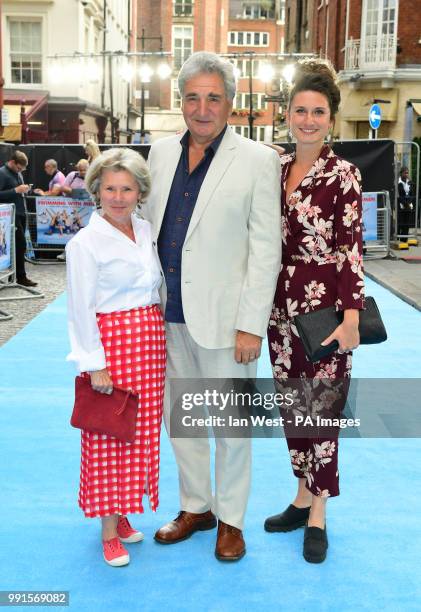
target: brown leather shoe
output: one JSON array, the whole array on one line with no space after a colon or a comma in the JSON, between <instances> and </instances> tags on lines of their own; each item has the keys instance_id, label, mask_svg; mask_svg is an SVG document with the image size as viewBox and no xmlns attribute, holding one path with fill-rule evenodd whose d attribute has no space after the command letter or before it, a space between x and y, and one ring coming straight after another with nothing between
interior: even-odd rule
<instances>
[{"instance_id":1,"label":"brown leather shoe","mask_svg":"<svg viewBox=\"0 0 421 612\"><path fill-rule=\"evenodd\" d=\"M246 549L245 544L241 530L225 523L219 520L218 526L217 543L216 541L215 555L218 560L223 561L236 561L240 559L245 555Z\"/></svg>"},{"instance_id":2,"label":"brown leather shoe","mask_svg":"<svg viewBox=\"0 0 421 612\"><path fill-rule=\"evenodd\" d=\"M28 287L34 287L38 285L38 283L31 280L28 277L24 276L26 277L17 278L17 283L23 286Z\"/></svg>"},{"instance_id":3,"label":"brown leather shoe","mask_svg":"<svg viewBox=\"0 0 421 612\"><path fill-rule=\"evenodd\" d=\"M213 529L217 523L216 518L210 510L203 513L192 513L185 511L181 511L176 518L159 529L155 534L154 539L161 544L173 544L188 539L191 535L197 531L201 531Z\"/></svg>"}]
</instances>

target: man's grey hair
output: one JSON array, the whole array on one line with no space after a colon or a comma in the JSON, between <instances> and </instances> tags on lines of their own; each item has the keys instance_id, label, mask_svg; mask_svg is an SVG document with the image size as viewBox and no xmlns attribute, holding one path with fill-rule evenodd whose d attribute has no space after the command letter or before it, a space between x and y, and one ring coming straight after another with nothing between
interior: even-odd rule
<instances>
[{"instance_id":1,"label":"man's grey hair","mask_svg":"<svg viewBox=\"0 0 421 612\"><path fill-rule=\"evenodd\" d=\"M236 93L236 81L234 67L230 62L211 52L198 52L193 54L186 60L181 69L178 76L178 87L181 96L183 99L186 82L200 74L207 73L216 73L221 77L224 83L225 92L228 99L232 101Z\"/></svg>"},{"instance_id":2,"label":"man's grey hair","mask_svg":"<svg viewBox=\"0 0 421 612\"><path fill-rule=\"evenodd\" d=\"M53 168L57 168L58 166L58 164L56 160L54 159L49 159L47 160L46 160L44 165L49 165L53 167Z\"/></svg>"},{"instance_id":3,"label":"man's grey hair","mask_svg":"<svg viewBox=\"0 0 421 612\"><path fill-rule=\"evenodd\" d=\"M100 204L100 198L99 194L103 172L107 170L111 170L115 172L122 171L126 171L130 174L138 184L142 200L149 194L151 186L151 179L149 171L145 161L141 155L132 149L124 147L120 148L112 148L105 151L92 162L88 170L85 180L86 188L93 197L97 204Z\"/></svg>"}]
</instances>

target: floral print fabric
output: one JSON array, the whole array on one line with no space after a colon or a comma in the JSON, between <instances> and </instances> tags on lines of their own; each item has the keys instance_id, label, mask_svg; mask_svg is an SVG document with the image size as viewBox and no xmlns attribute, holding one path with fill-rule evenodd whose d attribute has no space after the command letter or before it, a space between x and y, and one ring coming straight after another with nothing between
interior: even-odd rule
<instances>
[{"instance_id":1,"label":"floral print fabric","mask_svg":"<svg viewBox=\"0 0 421 612\"><path fill-rule=\"evenodd\" d=\"M335 352L314 364L307 359L293 319L295 315L334 305L337 310L364 308L364 280L362 262L362 203L359 170L350 163L336 156L326 145L311 169L287 200L286 195L286 179L295 157L294 153L282 156L282 181L281 215L283 250L282 262L268 332L269 348L274 378L285 386L288 380L299 379L302 383L301 399L293 408L296 415L302 410L311 415L331 413L338 415L343 408L352 364L352 354ZM299 438L289 435L292 431L285 429L293 471L296 476L307 480L307 486L314 495L327 496L339 495L337 460L338 442L336 432L327 440L316 436Z\"/></svg>"}]
</instances>

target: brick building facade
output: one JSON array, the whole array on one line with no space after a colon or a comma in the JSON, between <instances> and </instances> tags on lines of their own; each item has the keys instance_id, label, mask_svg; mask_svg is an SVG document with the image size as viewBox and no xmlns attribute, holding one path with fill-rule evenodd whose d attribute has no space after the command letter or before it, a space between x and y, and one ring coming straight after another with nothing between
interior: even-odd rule
<instances>
[{"instance_id":1,"label":"brick building facade","mask_svg":"<svg viewBox=\"0 0 421 612\"><path fill-rule=\"evenodd\" d=\"M251 84L249 79L251 60L246 56L238 57L245 52L254 51L258 54L282 52L283 48L283 0L244 1L240 0L138 0L138 31L144 31L145 37L144 41L138 39L138 51L143 43L145 50L158 51L161 44L164 51L173 53L173 72L170 78L163 81L152 75L150 83L146 84L145 130L151 131L152 140L184 128L176 77L182 64L192 52L203 50L236 56L231 59L239 71L238 93L234 101L234 112L230 121L238 133L249 136L248 118L250 103L250 84L252 89L254 124L253 136L259 140L271 139L273 118L277 112L272 103L265 103L263 99L271 88L258 78L259 61L253 61L253 78Z\"/></svg>"},{"instance_id":2,"label":"brick building facade","mask_svg":"<svg viewBox=\"0 0 421 612\"><path fill-rule=\"evenodd\" d=\"M331 60L339 74L342 102L336 126L336 136L344 139L367 138L369 134L368 111L373 101L378 101L382 111L382 122L377 137L391 138L399 142L421 137L421 17L419 0L338 0L334 2L327 0L310 1L298 0L294 2L286 0L286 51L312 51ZM302 45L306 35L301 25L308 19L310 46Z\"/></svg>"}]
</instances>

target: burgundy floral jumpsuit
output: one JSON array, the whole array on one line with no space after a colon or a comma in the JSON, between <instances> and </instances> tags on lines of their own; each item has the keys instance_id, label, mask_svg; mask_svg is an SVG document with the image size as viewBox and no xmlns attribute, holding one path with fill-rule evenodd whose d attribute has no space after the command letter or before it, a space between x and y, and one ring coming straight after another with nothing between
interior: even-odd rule
<instances>
[{"instance_id":1,"label":"burgundy floral jumpsuit","mask_svg":"<svg viewBox=\"0 0 421 612\"><path fill-rule=\"evenodd\" d=\"M340 379L350 382L352 354L335 352L314 364L307 359L293 320L294 315L334 305L337 310L364 308L364 280L362 264L362 206L359 170L350 163L336 156L329 146L324 146L319 157L301 183L286 201L286 181L295 153L282 156L282 185L281 208L283 256L268 332L269 347L274 379L285 385L290 379L299 379L301 384L312 385L311 408L313 415L334 401L328 381ZM338 432L330 433L329 437L290 437L285 429L293 472L298 478L306 478L306 486L315 495L326 497L339 495L338 452Z\"/></svg>"}]
</instances>

